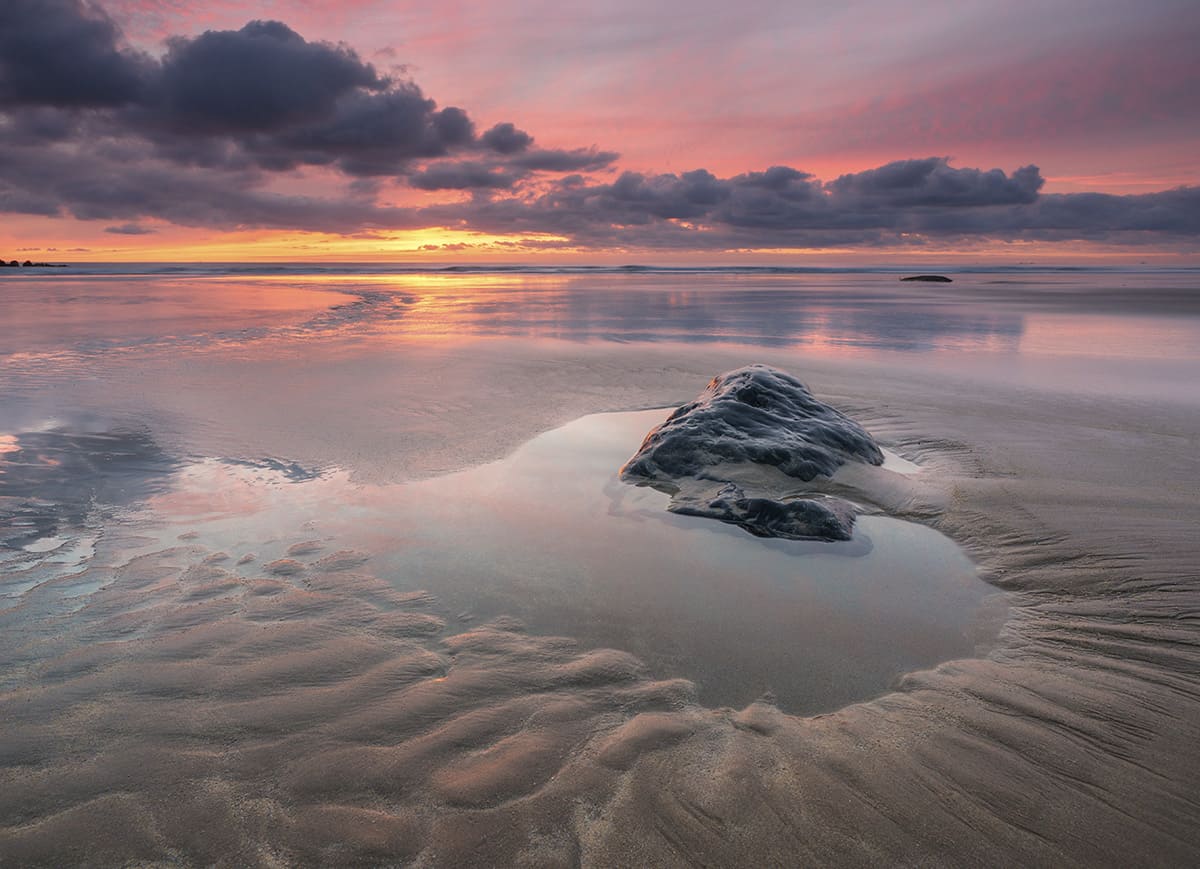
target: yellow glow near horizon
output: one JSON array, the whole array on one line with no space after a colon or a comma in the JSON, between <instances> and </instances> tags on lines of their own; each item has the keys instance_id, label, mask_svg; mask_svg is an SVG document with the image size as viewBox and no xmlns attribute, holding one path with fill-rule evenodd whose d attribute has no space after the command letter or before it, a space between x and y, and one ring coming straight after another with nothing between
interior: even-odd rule
<instances>
[{"instance_id":1,"label":"yellow glow near horizon","mask_svg":"<svg viewBox=\"0 0 1200 869\"><path fill-rule=\"evenodd\" d=\"M77 221L71 240L56 239L57 247L31 247L31 238L44 238L51 221L33 218L18 237L0 238L0 255L10 258L65 262L357 262L449 264L456 263L503 264L540 262L550 264L783 265L839 266L891 264L909 266L965 263L1095 265L1197 265L1195 251L1142 249L1085 242L1012 241L1006 242L915 240L924 242L905 246L809 248L774 246L721 249L661 250L628 246L597 248L583 246L563 236L533 233L505 235L439 227L354 235L274 230L237 230L219 234L152 222L148 234L115 239L98 226Z\"/></svg>"},{"instance_id":2,"label":"yellow glow near horizon","mask_svg":"<svg viewBox=\"0 0 1200 869\"><path fill-rule=\"evenodd\" d=\"M569 241L565 237L546 234L504 236L436 227L416 230L390 231L351 236L328 233L246 230L214 235L202 235L165 226L162 232L141 236L118 248L45 248L39 253L37 248L22 247L22 258L28 255L65 261L98 262L178 261L183 262L352 261L403 261L451 258L496 260L503 258L529 259L542 253L546 245L557 251Z\"/></svg>"}]
</instances>

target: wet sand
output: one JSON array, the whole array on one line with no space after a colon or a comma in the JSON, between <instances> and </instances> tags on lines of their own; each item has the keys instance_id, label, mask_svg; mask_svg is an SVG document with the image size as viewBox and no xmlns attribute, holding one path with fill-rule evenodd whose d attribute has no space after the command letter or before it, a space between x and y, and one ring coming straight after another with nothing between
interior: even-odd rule
<instances>
[{"instance_id":1,"label":"wet sand","mask_svg":"<svg viewBox=\"0 0 1200 869\"><path fill-rule=\"evenodd\" d=\"M194 537L162 549L144 489L114 498L93 558L82 575L32 583L6 562L3 659L0 855L12 865L146 861L210 864L393 862L423 865L879 865L1193 865L1200 856L1200 651L1197 634L1197 404L1184 392L1169 400L1139 388L1137 365L1090 389L1065 391L1061 367L1018 353L1011 369L977 377L969 365L728 342L611 344L505 336L437 343L381 332L372 342L336 329L301 342L294 333L256 344L207 344L179 359L111 353L91 385L28 362L6 373L9 420L45 418L46 393L123 423L150 422L166 456L234 456L294 471L336 466L361 484L427 477L502 457L535 435L588 413L673 405L691 398L713 373L758 360L795 372L822 398L860 421L882 445L922 465L922 488L878 492L890 515L941 531L969 551L1010 606L997 643L984 657L960 659L902 677L895 691L818 716L792 715L765 701L738 708L706 706L690 679L665 676L628 649L597 649L501 617L460 622L429 597L376 576L369 553L353 554L296 528L281 529L277 552L216 551ZM143 557L105 564L106 553L141 547ZM1182 381L1195 363L1173 360ZM140 466L160 460L130 449Z\"/></svg>"},{"instance_id":2,"label":"wet sand","mask_svg":"<svg viewBox=\"0 0 1200 869\"><path fill-rule=\"evenodd\" d=\"M515 616L534 633L570 635L584 649L612 647L633 653L660 677L688 678L705 705L747 705L770 691L779 707L804 715L827 711L886 692L903 673L979 652L992 644L1005 608L1002 595L978 579L976 567L952 541L924 525L891 518L865 502L852 538L842 542L766 540L714 521L668 513L665 493L621 482L617 471L666 410L588 416L533 439L504 460L425 480L385 485L352 484L344 472L304 477L268 466L212 460L155 462L153 446L132 437L49 438L44 434L20 436L0 467L7 477L0 491L59 495L58 510L25 511L27 533L13 540L10 566L16 585L0 585L15 599L38 587L52 588L102 558L119 563L186 543L205 584L163 607L218 597L241 603L265 578L271 594L316 581L311 573L330 573L329 592L366 581L427 602L420 624L436 635L451 626ZM140 485L121 487L140 496L139 541L121 547L109 534L71 535L83 512L64 509L64 494L85 484L86 465L112 483L139 474ZM858 487L835 475L834 484L864 496L876 485L915 497L921 490L919 467L910 477L871 467ZM64 619L85 620L95 611L75 580L62 607ZM138 605L149 606L154 596L145 591Z\"/></svg>"}]
</instances>

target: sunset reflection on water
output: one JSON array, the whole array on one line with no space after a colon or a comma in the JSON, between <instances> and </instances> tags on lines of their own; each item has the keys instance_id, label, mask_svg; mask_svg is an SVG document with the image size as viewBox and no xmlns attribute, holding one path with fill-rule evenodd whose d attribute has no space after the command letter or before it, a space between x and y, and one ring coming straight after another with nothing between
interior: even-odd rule
<instances>
[{"instance_id":1,"label":"sunset reflection on water","mask_svg":"<svg viewBox=\"0 0 1200 869\"><path fill-rule=\"evenodd\" d=\"M512 337L577 341L736 343L776 347L805 347L836 352L848 347L922 352L944 348L1015 349L1022 318L1011 312L971 308L934 296L916 300L913 293L898 294L889 284L863 288L861 280L811 281L801 287L776 275L699 280L690 275L623 276L439 274L435 275L372 276L368 279L321 276L320 285L338 282L344 292L385 293L399 301L404 313L383 324L361 324L376 334L405 341L454 340L470 337Z\"/></svg>"},{"instance_id":2,"label":"sunset reflection on water","mask_svg":"<svg viewBox=\"0 0 1200 869\"><path fill-rule=\"evenodd\" d=\"M869 357L889 351L908 354L971 353L1193 358L1198 331L1195 318L1170 316L1185 297L1190 276L1155 278L1169 286L1140 292L1117 286L1092 287L1095 276L1057 276L1042 283L991 280L989 276L961 275L950 285L899 284L893 274L631 274L429 272L396 274L316 273L304 274L73 277L12 282L6 287L6 317L0 327L0 353L115 351L162 342L231 344L298 339L309 343L318 338L411 343L447 342L494 337L581 342L723 344L786 348L825 355ZM1137 317L1111 309L1122 298L1146 302Z\"/></svg>"}]
</instances>

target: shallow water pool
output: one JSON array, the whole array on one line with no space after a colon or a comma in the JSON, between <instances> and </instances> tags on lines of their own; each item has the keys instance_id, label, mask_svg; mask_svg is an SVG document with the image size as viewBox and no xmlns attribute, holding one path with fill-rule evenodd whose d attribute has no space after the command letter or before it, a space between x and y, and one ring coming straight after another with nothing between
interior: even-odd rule
<instances>
[{"instance_id":1,"label":"shallow water pool","mask_svg":"<svg viewBox=\"0 0 1200 869\"><path fill-rule=\"evenodd\" d=\"M245 580L274 575L302 578L309 565L345 549L367 559L354 569L371 573L400 591L429 591L449 631L500 615L517 616L533 633L566 635L586 647L610 647L634 653L657 676L691 679L705 705L743 706L769 692L781 707L810 715L884 693L899 675L950 659L975 655L993 639L1004 606L959 547L931 528L882 516L860 516L853 540L841 542L766 540L711 520L668 513L665 493L619 482L617 471L667 409L590 415L538 436L501 461L426 480L390 485L358 485L342 471L307 472L280 463L214 459L139 461L134 467L157 480L124 485L138 496L123 508L119 523L140 535L132 548L110 537L108 557L114 562L181 542L230 557L215 562ZM83 569L88 560L74 555L67 519L23 545L25 557L45 560L35 578ZM58 455L56 468L96 467L98 457ZM111 438L58 438L85 450ZM99 584L95 580L67 585L76 595ZM40 478L30 481L44 491L55 490Z\"/></svg>"}]
</instances>

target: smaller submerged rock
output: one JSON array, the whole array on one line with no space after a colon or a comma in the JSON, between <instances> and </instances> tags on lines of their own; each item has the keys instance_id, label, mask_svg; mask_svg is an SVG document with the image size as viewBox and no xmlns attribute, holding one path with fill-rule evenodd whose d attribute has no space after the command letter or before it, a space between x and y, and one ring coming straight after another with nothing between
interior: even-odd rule
<instances>
[{"instance_id":1,"label":"smaller submerged rock","mask_svg":"<svg viewBox=\"0 0 1200 869\"><path fill-rule=\"evenodd\" d=\"M901 281L930 282L950 283L953 280L947 276L931 274L908 276L900 278Z\"/></svg>"},{"instance_id":2,"label":"smaller submerged rock","mask_svg":"<svg viewBox=\"0 0 1200 869\"><path fill-rule=\"evenodd\" d=\"M798 539L849 540L857 509L847 501L828 495L778 497L752 489L762 487L752 472L755 466L768 466L805 483L831 475L849 460L879 466L884 456L872 438L858 423L814 397L798 379L766 365L750 365L716 377L696 400L683 406L647 435L640 449L620 471L623 481L657 486L672 493L671 512L715 518L739 526L758 536Z\"/></svg>"},{"instance_id":3,"label":"smaller submerged rock","mask_svg":"<svg viewBox=\"0 0 1200 869\"><path fill-rule=\"evenodd\" d=\"M778 500L768 497L750 497L736 483L726 483L714 498L695 497L682 490L674 497L669 509L677 514L702 516L737 525L755 536L794 539L814 539L842 540L850 538L856 511L849 502L830 496L815 498L803 497L790 500Z\"/></svg>"}]
</instances>

